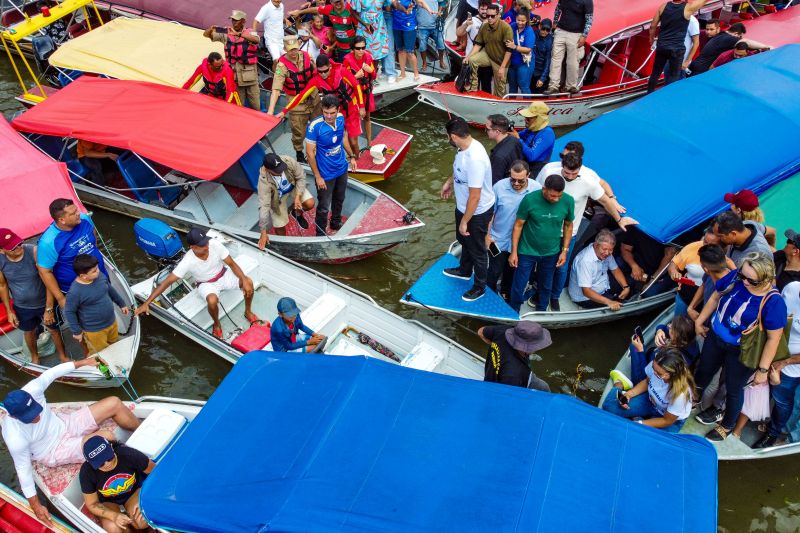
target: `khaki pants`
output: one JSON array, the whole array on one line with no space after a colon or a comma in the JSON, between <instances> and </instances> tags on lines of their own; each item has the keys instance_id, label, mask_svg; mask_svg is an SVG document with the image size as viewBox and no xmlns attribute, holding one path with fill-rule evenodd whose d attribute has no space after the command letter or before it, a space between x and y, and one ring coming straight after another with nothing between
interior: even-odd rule
<instances>
[{"instance_id":1,"label":"khaki pants","mask_svg":"<svg viewBox=\"0 0 800 533\"><path fill-rule=\"evenodd\" d=\"M549 90L558 91L561 81L562 64L566 55L566 72L565 89L568 91L577 87L579 62L584 53L577 46L578 40L581 35L580 33L567 32L559 28L555 32L552 53L552 58L549 76Z\"/></svg>"},{"instance_id":2,"label":"khaki pants","mask_svg":"<svg viewBox=\"0 0 800 533\"><path fill-rule=\"evenodd\" d=\"M292 136L292 144L295 151L304 151L304 140L307 127L310 121L321 115L321 107L318 92L315 93L293 109L288 112L288 119L290 124Z\"/></svg>"},{"instance_id":3,"label":"khaki pants","mask_svg":"<svg viewBox=\"0 0 800 533\"><path fill-rule=\"evenodd\" d=\"M259 111L261 110L260 99L260 89L258 83L253 83L249 85L241 86L237 79L237 91L242 105L248 104L253 109Z\"/></svg>"},{"instance_id":4,"label":"khaki pants","mask_svg":"<svg viewBox=\"0 0 800 533\"><path fill-rule=\"evenodd\" d=\"M470 58L471 71L470 83L468 91L473 91L477 90L478 84L478 68L491 66L494 77L494 82L493 95L500 97L506 95L506 87L507 73L504 79L500 80L498 76L499 64L491 60L485 50L482 50Z\"/></svg>"},{"instance_id":5,"label":"khaki pants","mask_svg":"<svg viewBox=\"0 0 800 533\"><path fill-rule=\"evenodd\" d=\"M84 331L83 335L90 354L101 351L118 340L119 334L116 320L109 326L99 331L95 332Z\"/></svg>"}]
</instances>

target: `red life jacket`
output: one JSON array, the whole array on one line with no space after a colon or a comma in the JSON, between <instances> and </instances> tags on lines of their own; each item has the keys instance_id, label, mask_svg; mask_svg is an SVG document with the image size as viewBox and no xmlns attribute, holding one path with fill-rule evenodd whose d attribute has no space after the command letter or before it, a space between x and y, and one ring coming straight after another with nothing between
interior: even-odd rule
<instances>
[{"instance_id":1,"label":"red life jacket","mask_svg":"<svg viewBox=\"0 0 800 533\"><path fill-rule=\"evenodd\" d=\"M303 90L313 76L315 71L314 63L307 52L301 51L303 59L303 66L302 70L298 68L296 64L289 60L285 55L280 57L279 62L285 66L288 72L284 82L283 88L287 95L294 96Z\"/></svg>"},{"instance_id":2,"label":"red life jacket","mask_svg":"<svg viewBox=\"0 0 800 533\"><path fill-rule=\"evenodd\" d=\"M225 46L225 55L229 63L256 64L257 60L258 48L257 44L251 43L243 38L227 34L227 40Z\"/></svg>"},{"instance_id":3,"label":"red life jacket","mask_svg":"<svg viewBox=\"0 0 800 533\"><path fill-rule=\"evenodd\" d=\"M227 89L224 75L224 71L217 73L211 70L207 60L204 60L201 66L201 72L204 85L200 92L225 101L227 94ZM221 76L219 80L215 82L211 80L217 76Z\"/></svg>"},{"instance_id":4,"label":"red life jacket","mask_svg":"<svg viewBox=\"0 0 800 533\"><path fill-rule=\"evenodd\" d=\"M326 87L319 87L323 95L330 94L336 95L340 101L340 106L345 116L348 114L350 106L355 95L355 87L351 86L350 84L346 83L341 73L342 66L336 66L336 68L330 67L334 70L331 73L332 79L329 86L333 89L329 89Z\"/></svg>"}]
</instances>

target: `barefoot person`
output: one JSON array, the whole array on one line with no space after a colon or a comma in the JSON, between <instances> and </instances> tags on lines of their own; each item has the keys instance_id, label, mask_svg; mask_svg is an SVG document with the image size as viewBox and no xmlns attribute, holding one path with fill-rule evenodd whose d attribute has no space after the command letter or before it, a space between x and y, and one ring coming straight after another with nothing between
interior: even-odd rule
<instances>
[{"instance_id":1,"label":"barefoot person","mask_svg":"<svg viewBox=\"0 0 800 533\"><path fill-rule=\"evenodd\" d=\"M47 408L47 403L44 393L51 383L78 368L99 365L98 359L91 357L82 360L60 364L48 370L22 387L7 394L3 403L8 415L2 419L2 435L14 462L23 495L27 498L36 516L41 520L50 523L49 511L38 500L33 475L32 461L37 461L49 467L83 462L82 444L84 436L98 430L100 424L110 418L123 429L133 432L139 425L139 421L118 397L108 397L70 413L56 413Z\"/></svg>"},{"instance_id":2,"label":"barefoot person","mask_svg":"<svg viewBox=\"0 0 800 533\"><path fill-rule=\"evenodd\" d=\"M253 282L241 269L221 243L210 239L201 229L193 228L188 232L187 239L190 249L163 282L155 288L145 302L136 309L135 314L149 313L149 305L170 286L178 280L190 275L196 284L199 295L206 300L209 314L213 321L212 335L221 339L223 332L219 316L219 293L224 290L242 289L244 295L245 307L244 316L251 323L260 322L259 318L252 312L251 307L254 291Z\"/></svg>"}]
</instances>

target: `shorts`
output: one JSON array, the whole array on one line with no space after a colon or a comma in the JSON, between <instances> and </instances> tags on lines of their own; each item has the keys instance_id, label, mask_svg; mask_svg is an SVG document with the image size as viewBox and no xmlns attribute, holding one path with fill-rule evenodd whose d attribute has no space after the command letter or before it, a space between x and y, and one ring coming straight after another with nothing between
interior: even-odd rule
<instances>
[{"instance_id":1,"label":"shorts","mask_svg":"<svg viewBox=\"0 0 800 533\"><path fill-rule=\"evenodd\" d=\"M13 310L19 322L19 329L24 332L37 331L39 327L44 325L43 318L45 307L35 308L36 309L21 308L14 305ZM63 320L61 316L61 312L59 306L54 306L54 316L55 320L53 324L45 326L49 329L54 330L59 330Z\"/></svg>"},{"instance_id":2,"label":"shorts","mask_svg":"<svg viewBox=\"0 0 800 533\"><path fill-rule=\"evenodd\" d=\"M277 61L284 53L283 42L279 41L265 40L265 45L273 61Z\"/></svg>"},{"instance_id":3,"label":"shorts","mask_svg":"<svg viewBox=\"0 0 800 533\"><path fill-rule=\"evenodd\" d=\"M283 228L288 224L289 220L288 205L291 200L292 204L294 200L294 190L293 190L283 196L279 202L278 211L272 211L271 216L272 214L273 227L278 228ZM313 198L306 188L301 197L301 203Z\"/></svg>"},{"instance_id":4,"label":"shorts","mask_svg":"<svg viewBox=\"0 0 800 533\"><path fill-rule=\"evenodd\" d=\"M57 444L52 448L47 457L40 461L47 466L52 467L68 464L81 463L85 462L82 447L83 436L98 430L98 426L88 406L83 406L79 410L65 414L56 413L55 415L62 419L65 424L65 430Z\"/></svg>"},{"instance_id":5,"label":"shorts","mask_svg":"<svg viewBox=\"0 0 800 533\"><path fill-rule=\"evenodd\" d=\"M119 337L118 326L116 318L111 325L96 332L83 331L83 336L89 350L92 353L101 351L117 341Z\"/></svg>"},{"instance_id":6,"label":"shorts","mask_svg":"<svg viewBox=\"0 0 800 533\"><path fill-rule=\"evenodd\" d=\"M408 53L412 53L415 51L416 35L416 28L409 30L403 30L393 29L394 35L395 49L399 51L404 51Z\"/></svg>"},{"instance_id":7,"label":"shorts","mask_svg":"<svg viewBox=\"0 0 800 533\"><path fill-rule=\"evenodd\" d=\"M443 35L443 32L435 28L418 28L419 51L423 53L427 50L429 37L435 41L435 46L437 51L441 51L445 50Z\"/></svg>"},{"instance_id":8,"label":"shorts","mask_svg":"<svg viewBox=\"0 0 800 533\"><path fill-rule=\"evenodd\" d=\"M345 120L345 128L348 137L357 137L361 135L362 131L360 113L359 108L354 105L349 105Z\"/></svg>"},{"instance_id":9,"label":"shorts","mask_svg":"<svg viewBox=\"0 0 800 533\"><path fill-rule=\"evenodd\" d=\"M226 267L226 270L223 276L219 279L213 282L208 282L200 283L197 287L198 292L205 301L209 295L214 294L218 296L221 291L225 290L240 289L239 280L229 267Z\"/></svg>"}]
</instances>

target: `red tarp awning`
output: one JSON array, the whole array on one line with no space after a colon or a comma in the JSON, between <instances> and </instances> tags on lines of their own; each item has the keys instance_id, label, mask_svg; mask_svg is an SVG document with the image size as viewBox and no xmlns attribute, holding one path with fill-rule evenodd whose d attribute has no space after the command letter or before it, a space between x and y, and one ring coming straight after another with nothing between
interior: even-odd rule
<instances>
[{"instance_id":1,"label":"red tarp awning","mask_svg":"<svg viewBox=\"0 0 800 533\"><path fill-rule=\"evenodd\" d=\"M197 178L210 180L218 177L279 122L276 117L228 103L202 94L171 87L144 82L106 79L83 76L14 120L12 124L17 130L41 134L81 139L133 151L139 155Z\"/></svg>"},{"instance_id":2,"label":"red tarp awning","mask_svg":"<svg viewBox=\"0 0 800 533\"><path fill-rule=\"evenodd\" d=\"M745 38L759 42L770 46L774 48L788 44L800 44L800 7L796 6L791 7L772 14L761 16L750 21L745 22L746 30Z\"/></svg>"},{"instance_id":3,"label":"red tarp awning","mask_svg":"<svg viewBox=\"0 0 800 533\"><path fill-rule=\"evenodd\" d=\"M49 212L49 203L58 198L69 198L74 200L81 210L85 210L77 197L68 175L66 165L54 161L29 143L0 116L0 185L0 208L3 214L0 218L0 226L9 228L23 238L28 238L42 233L52 221Z\"/></svg>"}]
</instances>

